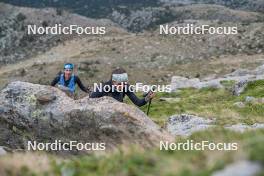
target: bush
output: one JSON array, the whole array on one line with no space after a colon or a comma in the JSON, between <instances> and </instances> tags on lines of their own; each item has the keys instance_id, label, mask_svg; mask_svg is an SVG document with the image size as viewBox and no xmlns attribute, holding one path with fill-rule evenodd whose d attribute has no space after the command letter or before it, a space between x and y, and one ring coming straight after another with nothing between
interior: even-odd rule
<instances>
[{"instance_id":1,"label":"bush","mask_svg":"<svg viewBox=\"0 0 264 176\"><path fill-rule=\"evenodd\" d=\"M24 14L20 13L16 16L16 19L19 21L23 21L27 18L26 17Z\"/></svg>"}]
</instances>

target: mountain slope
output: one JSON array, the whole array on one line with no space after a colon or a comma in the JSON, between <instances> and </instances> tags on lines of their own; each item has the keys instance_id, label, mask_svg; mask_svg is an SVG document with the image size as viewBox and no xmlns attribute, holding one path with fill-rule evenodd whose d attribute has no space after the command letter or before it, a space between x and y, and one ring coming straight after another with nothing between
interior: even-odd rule
<instances>
[{"instance_id":1,"label":"mountain slope","mask_svg":"<svg viewBox=\"0 0 264 176\"><path fill-rule=\"evenodd\" d=\"M51 48L67 40L77 37L81 37L83 36L71 35L51 35L53 34L45 35L27 35L27 25L32 24L45 27L48 26L52 26L55 24L62 24L62 26L68 26L74 24L81 26L106 26L108 31L114 30L118 30L115 24L108 20L97 20L84 17L76 14L72 14L64 11L57 11L54 9L49 8L43 9L25 8L8 5L9 4L0 3L0 54L0 63L2 64L13 63L46 51Z\"/></svg>"}]
</instances>

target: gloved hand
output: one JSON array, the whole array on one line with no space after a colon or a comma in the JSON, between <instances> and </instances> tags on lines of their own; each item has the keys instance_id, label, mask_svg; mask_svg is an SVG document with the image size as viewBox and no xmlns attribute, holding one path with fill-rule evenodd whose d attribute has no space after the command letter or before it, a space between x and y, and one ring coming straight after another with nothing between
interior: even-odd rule
<instances>
[{"instance_id":1,"label":"gloved hand","mask_svg":"<svg viewBox=\"0 0 264 176\"><path fill-rule=\"evenodd\" d=\"M91 87L87 86L86 91L87 89L87 93L90 93L91 91Z\"/></svg>"},{"instance_id":2,"label":"gloved hand","mask_svg":"<svg viewBox=\"0 0 264 176\"><path fill-rule=\"evenodd\" d=\"M150 91L145 97L145 101L148 102L153 98L154 98L155 94L154 92Z\"/></svg>"}]
</instances>

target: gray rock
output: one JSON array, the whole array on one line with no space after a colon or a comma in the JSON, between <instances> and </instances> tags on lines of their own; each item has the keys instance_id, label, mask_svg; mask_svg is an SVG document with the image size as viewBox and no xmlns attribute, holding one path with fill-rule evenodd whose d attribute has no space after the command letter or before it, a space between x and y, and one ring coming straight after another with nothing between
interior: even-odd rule
<instances>
[{"instance_id":1,"label":"gray rock","mask_svg":"<svg viewBox=\"0 0 264 176\"><path fill-rule=\"evenodd\" d=\"M0 148L0 156L7 154L7 153L1 145Z\"/></svg>"},{"instance_id":2,"label":"gray rock","mask_svg":"<svg viewBox=\"0 0 264 176\"><path fill-rule=\"evenodd\" d=\"M242 102L237 102L233 104L235 105L234 106L238 107L239 108L244 108L245 106L246 105Z\"/></svg>"},{"instance_id":3,"label":"gray rock","mask_svg":"<svg viewBox=\"0 0 264 176\"><path fill-rule=\"evenodd\" d=\"M245 101L245 102L250 103L256 102L258 100L254 97L250 96L246 96Z\"/></svg>"},{"instance_id":4,"label":"gray rock","mask_svg":"<svg viewBox=\"0 0 264 176\"><path fill-rule=\"evenodd\" d=\"M112 149L120 145L138 144L139 146L148 147L158 145L160 140L172 140L172 137L164 130L163 130L150 119L140 110L134 106L130 106L126 104L118 102L111 98L107 97L96 99L89 99L88 97L78 100L74 100L67 96L65 93L54 87L40 85L23 82L13 82L0 92L0 126L1 132L0 139L0 143L12 149L26 148L27 141L52 142L56 140L67 141L90 142L97 143L101 142L106 143L106 149ZM45 98L45 104L39 102L39 98L35 95L48 95L48 98ZM13 128L8 128L9 125Z\"/></svg>"},{"instance_id":5,"label":"gray rock","mask_svg":"<svg viewBox=\"0 0 264 176\"><path fill-rule=\"evenodd\" d=\"M207 87L212 88L223 88L223 87L220 82L220 81L216 79L214 80L213 80L202 82L200 84L199 83L197 87L199 88L203 88Z\"/></svg>"},{"instance_id":6,"label":"gray rock","mask_svg":"<svg viewBox=\"0 0 264 176\"><path fill-rule=\"evenodd\" d=\"M255 74L260 75L264 75L264 64L260 66L255 69Z\"/></svg>"},{"instance_id":7,"label":"gray rock","mask_svg":"<svg viewBox=\"0 0 264 176\"><path fill-rule=\"evenodd\" d=\"M38 102L42 104L48 103L56 99L56 97L53 92L54 91L46 91L42 92L39 92L35 95Z\"/></svg>"},{"instance_id":8,"label":"gray rock","mask_svg":"<svg viewBox=\"0 0 264 176\"><path fill-rule=\"evenodd\" d=\"M242 176L254 176L259 173L262 169L261 165L259 163L248 161L238 161L234 163L227 166L222 170L216 172L211 175L214 176L235 176L233 175Z\"/></svg>"},{"instance_id":9,"label":"gray rock","mask_svg":"<svg viewBox=\"0 0 264 176\"><path fill-rule=\"evenodd\" d=\"M256 98L251 96L247 96L245 99L245 102L250 103L256 104L260 103L260 104L264 103L264 98Z\"/></svg>"},{"instance_id":10,"label":"gray rock","mask_svg":"<svg viewBox=\"0 0 264 176\"><path fill-rule=\"evenodd\" d=\"M187 136L188 136L195 132L207 129L208 128L214 126L211 124L215 121L214 120L204 119L204 118L192 115L184 114L180 114L182 115L174 115L170 117L169 118L167 122L166 127L169 132L174 135Z\"/></svg>"},{"instance_id":11,"label":"gray rock","mask_svg":"<svg viewBox=\"0 0 264 176\"><path fill-rule=\"evenodd\" d=\"M238 96L242 93L243 93L245 89L248 84L248 81L244 80L242 81L241 81L235 84L233 88L232 89L232 94L236 96Z\"/></svg>"},{"instance_id":12,"label":"gray rock","mask_svg":"<svg viewBox=\"0 0 264 176\"><path fill-rule=\"evenodd\" d=\"M213 75L209 75L204 78L200 79L203 81L209 81L217 78L217 75L215 74L211 74Z\"/></svg>"},{"instance_id":13,"label":"gray rock","mask_svg":"<svg viewBox=\"0 0 264 176\"><path fill-rule=\"evenodd\" d=\"M252 71L245 69L238 69L236 70L230 74L227 75L231 77L232 76L245 76L253 73L252 72Z\"/></svg>"},{"instance_id":14,"label":"gray rock","mask_svg":"<svg viewBox=\"0 0 264 176\"><path fill-rule=\"evenodd\" d=\"M225 128L233 131L240 132L244 132L248 130L249 130L263 129L264 128L264 124L262 123L256 123L252 125L243 124L239 123L241 124L237 124L229 126L225 126Z\"/></svg>"},{"instance_id":15,"label":"gray rock","mask_svg":"<svg viewBox=\"0 0 264 176\"><path fill-rule=\"evenodd\" d=\"M225 75L224 77L218 78L214 78L215 76L214 75L210 77L210 76L202 80L195 78L190 79L183 77L177 76L173 76L171 80L171 85L172 91L176 91L177 89L184 88L195 88L199 89L207 87L219 88L223 88L223 85L220 83L223 81L235 81L236 83L232 90L233 94L239 96L244 90L247 85L250 81L260 80L264 79L264 74L262 73L264 66L260 66L255 70L251 70L239 69L235 71L230 74Z\"/></svg>"},{"instance_id":16,"label":"gray rock","mask_svg":"<svg viewBox=\"0 0 264 176\"><path fill-rule=\"evenodd\" d=\"M196 88L197 86L200 82L200 80L198 78L190 79L183 77L177 76L173 76L171 82L172 88L171 86L172 90L175 90L181 88L187 88L191 87Z\"/></svg>"},{"instance_id":17,"label":"gray rock","mask_svg":"<svg viewBox=\"0 0 264 176\"><path fill-rule=\"evenodd\" d=\"M264 80L264 74L262 75L258 75L256 76L256 80Z\"/></svg>"}]
</instances>

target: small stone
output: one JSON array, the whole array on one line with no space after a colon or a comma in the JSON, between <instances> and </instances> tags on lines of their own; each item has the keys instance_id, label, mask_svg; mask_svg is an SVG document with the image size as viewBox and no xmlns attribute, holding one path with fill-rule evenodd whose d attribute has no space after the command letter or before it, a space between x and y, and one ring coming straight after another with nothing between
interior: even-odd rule
<instances>
[{"instance_id":1,"label":"small stone","mask_svg":"<svg viewBox=\"0 0 264 176\"><path fill-rule=\"evenodd\" d=\"M258 67L257 67L255 71L257 75L263 75L264 73L264 64L262 65Z\"/></svg>"},{"instance_id":2,"label":"small stone","mask_svg":"<svg viewBox=\"0 0 264 176\"><path fill-rule=\"evenodd\" d=\"M245 99L246 102L248 103L252 103L256 101L256 98L251 96L247 96Z\"/></svg>"},{"instance_id":3,"label":"small stone","mask_svg":"<svg viewBox=\"0 0 264 176\"><path fill-rule=\"evenodd\" d=\"M248 81L244 80L242 81L238 81L240 82L236 83L232 89L232 94L236 96L238 96L242 93L243 93L248 83Z\"/></svg>"},{"instance_id":4,"label":"small stone","mask_svg":"<svg viewBox=\"0 0 264 176\"><path fill-rule=\"evenodd\" d=\"M36 99L40 102L38 103L44 104L52 101L56 99L56 96L54 95L50 92L40 92L36 94Z\"/></svg>"},{"instance_id":5,"label":"small stone","mask_svg":"<svg viewBox=\"0 0 264 176\"><path fill-rule=\"evenodd\" d=\"M246 105L242 102L237 102L233 104L235 106L239 108L244 108L245 106Z\"/></svg>"},{"instance_id":6,"label":"small stone","mask_svg":"<svg viewBox=\"0 0 264 176\"><path fill-rule=\"evenodd\" d=\"M200 117L192 115L186 114L182 114L178 115L174 115L170 117L169 118L167 122L166 127L169 132L174 135L187 136L188 136L195 132L199 131L204 130L210 127L213 127L212 122L213 124L214 120L207 119Z\"/></svg>"},{"instance_id":7,"label":"small stone","mask_svg":"<svg viewBox=\"0 0 264 176\"><path fill-rule=\"evenodd\" d=\"M1 145L0 148L0 156L2 156L6 154L7 154L7 153Z\"/></svg>"}]
</instances>

